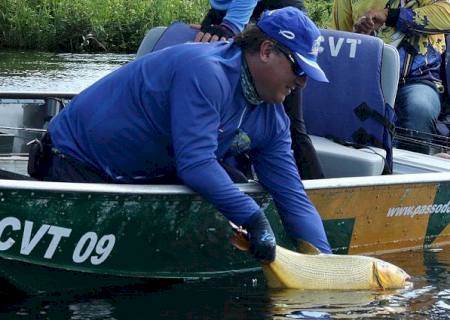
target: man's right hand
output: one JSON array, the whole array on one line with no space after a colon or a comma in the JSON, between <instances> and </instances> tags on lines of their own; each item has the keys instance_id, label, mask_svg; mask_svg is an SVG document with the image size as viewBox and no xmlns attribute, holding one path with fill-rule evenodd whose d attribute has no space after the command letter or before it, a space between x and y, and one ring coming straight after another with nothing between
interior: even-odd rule
<instances>
[{"instance_id":1,"label":"man's right hand","mask_svg":"<svg viewBox=\"0 0 450 320\"><path fill-rule=\"evenodd\" d=\"M388 9L383 9L381 10L370 10L363 16L358 19L354 26L354 30L356 33L369 34L369 35L373 33L382 27L386 21L388 14Z\"/></svg>"},{"instance_id":2,"label":"man's right hand","mask_svg":"<svg viewBox=\"0 0 450 320\"><path fill-rule=\"evenodd\" d=\"M264 263L269 263L274 261L275 257L276 240L273 232L269 222L263 212L260 212L254 215L242 226L247 230L249 238L250 244L250 252L256 259L260 260Z\"/></svg>"}]
</instances>

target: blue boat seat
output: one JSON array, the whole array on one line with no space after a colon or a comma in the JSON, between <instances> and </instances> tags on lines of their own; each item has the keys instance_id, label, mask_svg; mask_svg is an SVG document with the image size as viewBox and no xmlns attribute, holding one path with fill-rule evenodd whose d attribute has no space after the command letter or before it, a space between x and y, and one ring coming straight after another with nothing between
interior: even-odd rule
<instances>
[{"instance_id":1,"label":"blue boat seat","mask_svg":"<svg viewBox=\"0 0 450 320\"><path fill-rule=\"evenodd\" d=\"M148 53L152 52L156 43L161 37L162 33L168 28L164 27L160 26L161 27L155 27L149 30L142 41L138 49L136 54L136 58L138 58Z\"/></svg>"},{"instance_id":2,"label":"blue boat seat","mask_svg":"<svg viewBox=\"0 0 450 320\"><path fill-rule=\"evenodd\" d=\"M141 43L136 55L136 58L139 58L144 55L148 53L162 49L170 46L187 42L193 41L197 32L197 31L184 23L180 22L174 22L168 27L160 27L152 28L146 35Z\"/></svg>"},{"instance_id":3,"label":"blue boat seat","mask_svg":"<svg viewBox=\"0 0 450 320\"><path fill-rule=\"evenodd\" d=\"M386 153L386 166L385 171L392 172L392 145L395 116L393 108L397 91L397 87L399 76L399 58L397 50L393 47L385 44L379 38L347 32L327 30L322 30L321 51L318 58L318 62L327 75L331 83L320 83L310 79L304 91L303 100L305 123L309 134L329 138L337 142L355 146L373 146L384 149Z\"/></svg>"}]
</instances>

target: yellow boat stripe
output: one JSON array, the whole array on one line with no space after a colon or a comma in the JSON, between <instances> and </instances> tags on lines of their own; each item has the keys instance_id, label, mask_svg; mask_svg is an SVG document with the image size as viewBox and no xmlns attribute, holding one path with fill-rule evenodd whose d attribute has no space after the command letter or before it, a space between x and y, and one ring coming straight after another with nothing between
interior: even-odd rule
<instances>
[{"instance_id":1,"label":"yellow boat stripe","mask_svg":"<svg viewBox=\"0 0 450 320\"><path fill-rule=\"evenodd\" d=\"M434 183L426 184L400 185L365 187L339 189L310 191L309 195L324 220L354 219L353 231L351 236L349 254L366 253L379 253L393 251L400 247L415 248L422 247L427 230L429 215L421 213L433 205L438 185ZM333 232L339 232L339 226L335 224Z\"/></svg>"}]
</instances>

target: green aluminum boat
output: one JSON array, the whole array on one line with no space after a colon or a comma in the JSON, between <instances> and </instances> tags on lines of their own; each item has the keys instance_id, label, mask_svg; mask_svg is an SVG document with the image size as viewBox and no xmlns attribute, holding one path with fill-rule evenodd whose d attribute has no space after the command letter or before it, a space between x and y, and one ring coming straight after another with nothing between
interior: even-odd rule
<instances>
[{"instance_id":1,"label":"green aluminum boat","mask_svg":"<svg viewBox=\"0 0 450 320\"><path fill-rule=\"evenodd\" d=\"M200 196L182 185L128 185L63 183L32 181L27 175L27 143L42 134L51 118L60 111L76 93L39 92L0 92L0 226L0 278L30 294L77 290L89 290L104 287L163 281L212 278L259 270L259 264L247 254L234 248L229 241L232 231L227 220ZM373 147L359 149L339 144L320 136L311 136L327 179L304 181L306 191L320 213L334 254L377 254L450 244L450 160L393 148L393 175L381 175L385 166L386 150ZM354 40L352 34L329 33L323 40L327 47L319 57L330 60L332 67L338 57L343 57L351 65L357 64L359 40ZM381 45L383 64L372 72L382 74L380 87L387 105L393 106L398 80L398 53L388 45ZM250 194L264 209L273 227L279 245L292 249L292 244L285 233L271 198L257 182L239 185L242 191ZM166 28L156 28L148 34L149 41L139 50L143 54L151 50ZM350 89L344 96L366 88L348 77L334 81ZM342 90L336 90L336 98L325 87L314 94L328 93L331 102L342 96ZM332 69L326 73L332 77L346 77L341 73L333 74ZM441 144L443 151L448 150L448 145ZM314 86L311 82L305 90ZM341 105L343 109L354 107Z\"/></svg>"},{"instance_id":2,"label":"green aluminum boat","mask_svg":"<svg viewBox=\"0 0 450 320\"><path fill-rule=\"evenodd\" d=\"M228 241L232 232L226 219L199 196L184 186L156 185L152 186L64 183L2 179L0 183L0 277L27 293L36 293L71 290L89 290L102 287L144 283L156 279L173 280L210 278L257 270L259 266L250 256L234 248ZM316 180L304 181L309 195L321 214L334 252L345 254L375 254L449 244L450 238L450 172L441 172ZM265 209L280 245L292 249L270 197L256 182L240 185L241 190L252 195ZM26 158L13 156L1 158L0 163L2 168L14 166L16 174L26 166ZM442 162L450 169L450 161L437 159Z\"/></svg>"}]
</instances>

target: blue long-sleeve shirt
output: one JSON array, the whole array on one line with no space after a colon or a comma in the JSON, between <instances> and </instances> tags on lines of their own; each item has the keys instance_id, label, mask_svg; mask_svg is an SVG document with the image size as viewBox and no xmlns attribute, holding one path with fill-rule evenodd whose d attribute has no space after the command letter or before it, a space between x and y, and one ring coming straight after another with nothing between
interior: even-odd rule
<instances>
[{"instance_id":1,"label":"blue long-sleeve shirt","mask_svg":"<svg viewBox=\"0 0 450 320\"><path fill-rule=\"evenodd\" d=\"M187 44L175 46L149 54L124 66L100 80L81 93L59 114L50 122L49 129L53 143L60 151L102 171L118 183L142 183L160 175L177 173L185 184L202 195L230 220L239 225L245 223L251 216L260 212L260 207L252 198L238 189L218 162L228 149L238 127L247 133L251 140L251 157L260 181L272 195L288 233L294 238L300 238L311 242L324 252L330 251L319 214L306 195L295 165L290 146L289 121L281 104L263 104L256 106L249 105L243 97L240 80L242 54L240 48L232 43L220 42L215 44Z\"/></svg>"},{"instance_id":2,"label":"blue long-sleeve shirt","mask_svg":"<svg viewBox=\"0 0 450 320\"><path fill-rule=\"evenodd\" d=\"M230 27L235 33L242 31L244 27L249 21L254 9L256 6L259 0L210 0L211 7L217 10L227 11L226 12L223 23Z\"/></svg>"}]
</instances>

